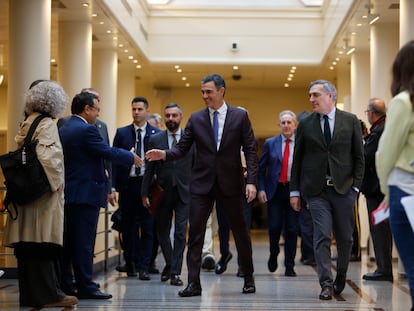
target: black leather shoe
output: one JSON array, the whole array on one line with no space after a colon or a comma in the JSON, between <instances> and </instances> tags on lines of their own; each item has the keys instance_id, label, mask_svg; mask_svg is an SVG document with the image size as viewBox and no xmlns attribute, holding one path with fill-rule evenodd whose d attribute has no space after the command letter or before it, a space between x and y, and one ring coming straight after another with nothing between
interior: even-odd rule
<instances>
[{"instance_id":1,"label":"black leather shoe","mask_svg":"<svg viewBox=\"0 0 414 311\"><path fill-rule=\"evenodd\" d=\"M115 269L116 269L116 271L123 273L127 272L127 265L125 264L121 265L117 265Z\"/></svg>"},{"instance_id":2,"label":"black leather shoe","mask_svg":"<svg viewBox=\"0 0 414 311\"><path fill-rule=\"evenodd\" d=\"M149 280L151 279L149 274L147 270L141 270L139 273L139 279L142 280Z\"/></svg>"},{"instance_id":3,"label":"black leather shoe","mask_svg":"<svg viewBox=\"0 0 414 311\"><path fill-rule=\"evenodd\" d=\"M352 254L350 258L350 262L360 262L361 260L361 256L360 256L353 254Z\"/></svg>"},{"instance_id":4,"label":"black leather shoe","mask_svg":"<svg viewBox=\"0 0 414 311\"><path fill-rule=\"evenodd\" d=\"M197 296L201 296L202 289L201 288L201 284L192 282L188 284L188 286L183 290L178 292L178 295L181 297L188 297Z\"/></svg>"},{"instance_id":5,"label":"black leather shoe","mask_svg":"<svg viewBox=\"0 0 414 311\"><path fill-rule=\"evenodd\" d=\"M229 252L226 256L222 256L218 262L217 263L215 267L215 273L217 274L221 274L226 271L228 262L233 258L231 257L233 257L231 252Z\"/></svg>"},{"instance_id":6,"label":"black leather shoe","mask_svg":"<svg viewBox=\"0 0 414 311\"><path fill-rule=\"evenodd\" d=\"M245 276L244 279L244 285L242 291L242 293L247 294L255 293L256 291L255 283L254 278L251 274L250 276Z\"/></svg>"},{"instance_id":7,"label":"black leather shoe","mask_svg":"<svg viewBox=\"0 0 414 311\"><path fill-rule=\"evenodd\" d=\"M181 280L179 275L171 274L171 277L170 284L176 286L181 286L183 285L183 281Z\"/></svg>"},{"instance_id":8,"label":"black leather shoe","mask_svg":"<svg viewBox=\"0 0 414 311\"><path fill-rule=\"evenodd\" d=\"M268 267L269 271L273 273L274 272L276 271L278 266L277 259L277 254L273 254L271 253L268 260Z\"/></svg>"},{"instance_id":9,"label":"black leather shoe","mask_svg":"<svg viewBox=\"0 0 414 311\"><path fill-rule=\"evenodd\" d=\"M335 295L337 295L341 294L341 293L345 287L346 279L346 275L342 274L337 274L336 278L333 284L333 290Z\"/></svg>"},{"instance_id":10,"label":"black leather shoe","mask_svg":"<svg viewBox=\"0 0 414 311\"><path fill-rule=\"evenodd\" d=\"M157 266L150 266L148 270L149 273L152 274L158 274L161 272L155 267Z\"/></svg>"},{"instance_id":11,"label":"black leather shoe","mask_svg":"<svg viewBox=\"0 0 414 311\"><path fill-rule=\"evenodd\" d=\"M393 275L383 274L379 272L375 271L376 272L368 273L364 274L362 278L365 280L378 281L388 281L393 282Z\"/></svg>"},{"instance_id":12,"label":"black leather shoe","mask_svg":"<svg viewBox=\"0 0 414 311\"><path fill-rule=\"evenodd\" d=\"M171 273L170 272L170 266L166 265L168 266L165 266L161 274L161 281L164 282L168 281L170 278Z\"/></svg>"},{"instance_id":13,"label":"black leather shoe","mask_svg":"<svg viewBox=\"0 0 414 311\"><path fill-rule=\"evenodd\" d=\"M287 268L285 271L285 276L292 277L296 277L297 275L294 269L292 268Z\"/></svg>"},{"instance_id":14,"label":"black leather shoe","mask_svg":"<svg viewBox=\"0 0 414 311\"><path fill-rule=\"evenodd\" d=\"M112 297L112 295L107 293L104 293L99 290L96 291L91 293L85 294L79 294L77 295L78 299L111 299Z\"/></svg>"},{"instance_id":15,"label":"black leather shoe","mask_svg":"<svg viewBox=\"0 0 414 311\"><path fill-rule=\"evenodd\" d=\"M305 259L301 262L305 265L314 266L316 266L316 261L312 258L307 258L309 259Z\"/></svg>"},{"instance_id":16,"label":"black leather shoe","mask_svg":"<svg viewBox=\"0 0 414 311\"><path fill-rule=\"evenodd\" d=\"M208 254L204 256L203 255L202 263L201 267L204 269L208 270L212 270L215 269L215 264L216 266L215 260L213 256L214 255Z\"/></svg>"},{"instance_id":17,"label":"black leather shoe","mask_svg":"<svg viewBox=\"0 0 414 311\"><path fill-rule=\"evenodd\" d=\"M321 291L320 296L319 294L319 299L324 300L331 300L332 298L332 294L333 290L331 286L324 286Z\"/></svg>"}]
</instances>

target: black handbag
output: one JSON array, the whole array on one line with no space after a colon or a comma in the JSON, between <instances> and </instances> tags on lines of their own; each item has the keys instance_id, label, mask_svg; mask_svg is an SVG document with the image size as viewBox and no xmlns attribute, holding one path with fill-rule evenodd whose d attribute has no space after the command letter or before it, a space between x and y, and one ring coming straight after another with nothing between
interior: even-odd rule
<instances>
[{"instance_id":1,"label":"black handbag","mask_svg":"<svg viewBox=\"0 0 414 311\"><path fill-rule=\"evenodd\" d=\"M34 201L50 190L50 185L44 170L37 157L36 151L36 147L38 140L32 140L32 136L40 121L49 115L41 114L33 121L25 139L22 147L16 150L0 156L0 165L2 169L5 180L6 194L4 201L4 207L14 219L17 217L17 211L16 204L21 206ZM13 216L8 208L9 204L13 204L15 211L15 216Z\"/></svg>"}]
</instances>

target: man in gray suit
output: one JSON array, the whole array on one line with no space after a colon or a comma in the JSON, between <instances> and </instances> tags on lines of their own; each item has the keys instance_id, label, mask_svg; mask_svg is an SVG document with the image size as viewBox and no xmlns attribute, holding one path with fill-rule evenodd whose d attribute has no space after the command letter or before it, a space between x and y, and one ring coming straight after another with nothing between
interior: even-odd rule
<instances>
[{"instance_id":1,"label":"man in gray suit","mask_svg":"<svg viewBox=\"0 0 414 311\"><path fill-rule=\"evenodd\" d=\"M319 282L322 289L319 298L323 300L331 300L333 293L339 295L344 289L352 245L352 235L355 222L354 203L360 188L364 172L364 158L361 129L359 121L355 115L336 109L336 90L333 84L324 80L318 80L310 83L309 97L313 108L313 113L298 125L291 176L290 193L292 209L300 211L300 193L307 200L313 221L314 231L314 246ZM336 278L333 282L331 267L331 237L333 231L335 235L338 254Z\"/></svg>"},{"instance_id":2,"label":"man in gray suit","mask_svg":"<svg viewBox=\"0 0 414 311\"><path fill-rule=\"evenodd\" d=\"M143 179L141 190L143 205L148 208L150 207L149 190L153 178L156 177L160 185L164 190L164 196L155 213L156 232L166 263L161 275L161 281L164 282L171 278L170 285L180 286L184 284L180 278L183 260L183 254L186 242L186 237L190 197L190 186L191 170L193 165L195 153L192 149L184 158L174 161L165 162L161 161L148 162ZM167 150L175 146L182 136L183 130L179 128L182 120L182 108L178 105L174 103L170 103L165 108L164 118L167 129L150 137L149 144L150 149L154 148ZM174 240L171 244L170 233L173 215L175 224L174 233Z\"/></svg>"}]
</instances>

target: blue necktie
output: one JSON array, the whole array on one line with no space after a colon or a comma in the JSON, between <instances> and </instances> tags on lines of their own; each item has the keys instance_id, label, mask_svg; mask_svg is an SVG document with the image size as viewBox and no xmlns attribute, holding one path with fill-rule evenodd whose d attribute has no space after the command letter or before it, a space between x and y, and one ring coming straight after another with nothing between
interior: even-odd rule
<instances>
[{"instance_id":1,"label":"blue necktie","mask_svg":"<svg viewBox=\"0 0 414 311\"><path fill-rule=\"evenodd\" d=\"M219 127L218 120L218 111L214 111L213 118L213 129L214 137L216 144L217 146L218 144L218 131Z\"/></svg>"},{"instance_id":2,"label":"blue necktie","mask_svg":"<svg viewBox=\"0 0 414 311\"><path fill-rule=\"evenodd\" d=\"M326 143L329 147L331 140L331 133L329 124L329 120L327 115L325 115L323 116L324 120L324 135Z\"/></svg>"}]
</instances>

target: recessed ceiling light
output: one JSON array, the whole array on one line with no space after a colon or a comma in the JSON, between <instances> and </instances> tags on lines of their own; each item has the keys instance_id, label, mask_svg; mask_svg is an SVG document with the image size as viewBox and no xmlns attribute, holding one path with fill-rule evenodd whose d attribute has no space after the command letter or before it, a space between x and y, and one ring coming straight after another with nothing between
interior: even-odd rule
<instances>
[{"instance_id":1,"label":"recessed ceiling light","mask_svg":"<svg viewBox=\"0 0 414 311\"><path fill-rule=\"evenodd\" d=\"M128 60L129 58L131 60L135 58L132 56L128 56Z\"/></svg>"},{"instance_id":2,"label":"recessed ceiling light","mask_svg":"<svg viewBox=\"0 0 414 311\"><path fill-rule=\"evenodd\" d=\"M284 85L285 88L288 88L289 86L288 82L287 84L286 82Z\"/></svg>"},{"instance_id":3,"label":"recessed ceiling light","mask_svg":"<svg viewBox=\"0 0 414 311\"><path fill-rule=\"evenodd\" d=\"M141 69L142 66L141 65L137 65L136 67L137 69Z\"/></svg>"},{"instance_id":4,"label":"recessed ceiling light","mask_svg":"<svg viewBox=\"0 0 414 311\"><path fill-rule=\"evenodd\" d=\"M190 83L187 83L186 82L185 87L190 87Z\"/></svg>"},{"instance_id":5,"label":"recessed ceiling light","mask_svg":"<svg viewBox=\"0 0 414 311\"><path fill-rule=\"evenodd\" d=\"M183 76L181 79L184 81L188 80L187 79L187 77Z\"/></svg>"},{"instance_id":6,"label":"recessed ceiling light","mask_svg":"<svg viewBox=\"0 0 414 311\"><path fill-rule=\"evenodd\" d=\"M181 73L182 71L181 67L180 69L179 67L177 70L177 73Z\"/></svg>"},{"instance_id":7,"label":"recessed ceiling light","mask_svg":"<svg viewBox=\"0 0 414 311\"><path fill-rule=\"evenodd\" d=\"M93 17L97 17L98 16L97 13L93 13L92 16Z\"/></svg>"},{"instance_id":8,"label":"recessed ceiling light","mask_svg":"<svg viewBox=\"0 0 414 311\"><path fill-rule=\"evenodd\" d=\"M174 68L177 69L181 67L179 65L175 65Z\"/></svg>"},{"instance_id":9,"label":"recessed ceiling light","mask_svg":"<svg viewBox=\"0 0 414 311\"><path fill-rule=\"evenodd\" d=\"M85 7L89 7L89 3L83 3L82 6Z\"/></svg>"},{"instance_id":10,"label":"recessed ceiling light","mask_svg":"<svg viewBox=\"0 0 414 311\"><path fill-rule=\"evenodd\" d=\"M133 62L134 63L138 63L138 60L134 59Z\"/></svg>"},{"instance_id":11,"label":"recessed ceiling light","mask_svg":"<svg viewBox=\"0 0 414 311\"><path fill-rule=\"evenodd\" d=\"M234 70L238 70L239 68L239 66L235 65L233 67Z\"/></svg>"},{"instance_id":12,"label":"recessed ceiling light","mask_svg":"<svg viewBox=\"0 0 414 311\"><path fill-rule=\"evenodd\" d=\"M128 49L125 49L124 52L127 53L128 53Z\"/></svg>"}]
</instances>

